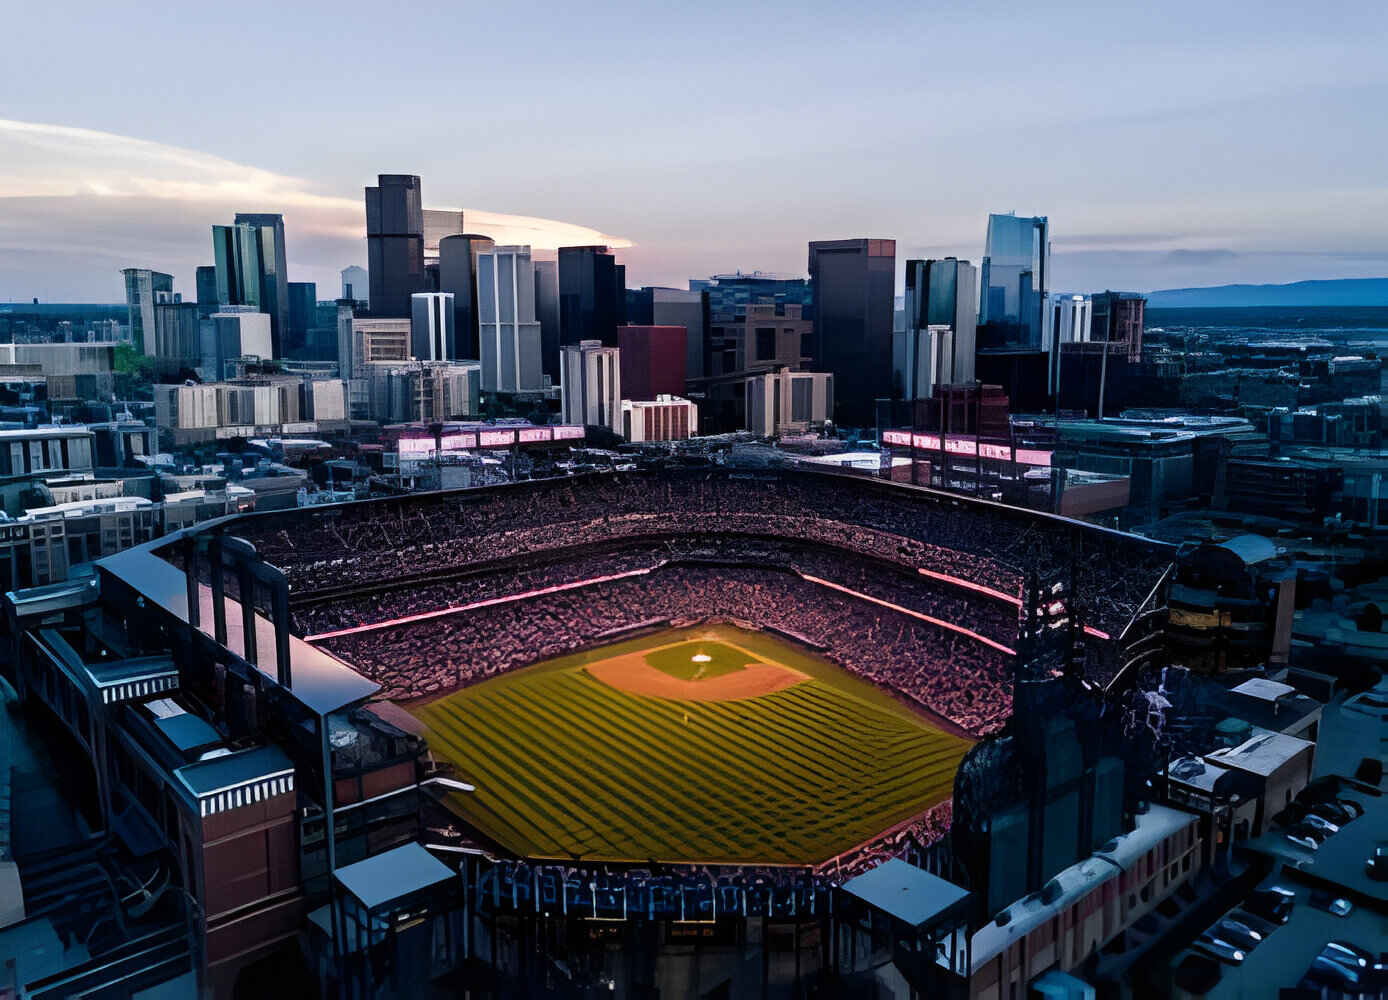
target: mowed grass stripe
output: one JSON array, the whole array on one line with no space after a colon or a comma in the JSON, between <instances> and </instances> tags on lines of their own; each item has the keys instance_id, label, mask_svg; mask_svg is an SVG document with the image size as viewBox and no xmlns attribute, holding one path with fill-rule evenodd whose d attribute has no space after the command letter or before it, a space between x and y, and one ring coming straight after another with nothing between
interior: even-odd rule
<instances>
[{"instance_id":1,"label":"mowed grass stripe","mask_svg":"<svg viewBox=\"0 0 1388 1000\"><path fill-rule=\"evenodd\" d=\"M537 714L541 714L555 726L553 731L561 740L560 745L573 753L573 760L585 762L586 768L578 773L581 777L577 782L594 790L597 795L608 792L598 800L612 805L616 801L629 801L633 810L612 809L614 820L636 827L668 825L664 817L680 811L680 801L660 792L660 786L631 781L632 776L621 769L617 762L599 756L587 757L588 747L605 745L611 750L610 733L605 733L581 712L563 711L563 707L571 707L569 702L556 702L549 698L537 697L528 702ZM691 846L676 835L672 839L672 846ZM659 804L659 809L643 808L646 801ZM595 775L602 775L602 782L588 780Z\"/></svg>"},{"instance_id":2,"label":"mowed grass stripe","mask_svg":"<svg viewBox=\"0 0 1388 1000\"><path fill-rule=\"evenodd\" d=\"M657 757L654 765L678 783L736 807L740 801L737 782L745 778L746 767L737 767L739 755L749 755L763 764L768 763L760 745L737 739L715 741L701 728L690 729L683 724L683 710L696 704L641 697L615 691L585 675L585 686L577 695L596 711L607 711L611 723L649 748L679 755L670 759L699 763L701 768L661 768ZM768 784L796 794L802 790L799 786L786 781L773 769L766 774ZM667 712L670 725L666 727L641 726L641 721ZM614 712L610 702L613 697L629 702L633 711L629 713ZM724 788L708 781L708 777L717 777L730 783ZM696 711L692 717L698 722Z\"/></svg>"},{"instance_id":3,"label":"mowed grass stripe","mask_svg":"<svg viewBox=\"0 0 1388 1000\"><path fill-rule=\"evenodd\" d=\"M942 732L900 705L874 698L875 691L821 660L805 664L806 653L783 643L789 663L806 667L811 680L762 697L722 702L651 698L616 690L592 678L581 667L602 657L584 654L490 680L414 710L431 729L430 744L479 790L448 799L465 819L516 852L538 857L584 856L593 860L696 860L814 862L826 859L950 795L954 771L969 741ZM754 635L763 662L777 662L765 635ZM650 647L669 645L672 632L647 638ZM739 630L725 629L729 641L738 644Z\"/></svg>"},{"instance_id":4,"label":"mowed grass stripe","mask_svg":"<svg viewBox=\"0 0 1388 1000\"><path fill-rule=\"evenodd\" d=\"M474 735L478 728L469 714L446 701L427 706L434 711L420 717L431 725L431 745L435 745L438 752L458 766L464 778L475 784L476 791L467 795L502 818L506 825L530 837L537 837L546 843L545 854L564 854L563 841L548 831L562 831L563 839L571 841L579 835L571 824L550 813L544 804L549 801L552 791L547 785L531 786L521 771L514 769L490 769L475 763L486 758L486 751ZM504 838L484 825L486 831L504 842Z\"/></svg>"},{"instance_id":5,"label":"mowed grass stripe","mask_svg":"<svg viewBox=\"0 0 1388 1000\"><path fill-rule=\"evenodd\" d=\"M470 718L464 716L488 742L503 748L516 760L530 758L535 767L534 773L549 776L533 786L542 794L549 793L550 810L536 809L540 815L554 817L560 827L579 840L583 850L570 850L564 853L587 853L592 851L633 849L635 843L619 832L632 828L617 816L602 809L610 801L599 794L601 789L587 781L582 771L574 769L572 756L563 753L564 748L551 743L536 743L516 739L515 734L524 732L525 716L506 711L504 706L496 703L497 713L478 712ZM572 786L568 795L553 795L556 784L561 790L566 784ZM508 776L513 777L522 772L513 767ZM480 748L481 743L473 739L472 743ZM533 784L527 776L525 784ZM555 809L562 815L555 817Z\"/></svg>"}]
</instances>

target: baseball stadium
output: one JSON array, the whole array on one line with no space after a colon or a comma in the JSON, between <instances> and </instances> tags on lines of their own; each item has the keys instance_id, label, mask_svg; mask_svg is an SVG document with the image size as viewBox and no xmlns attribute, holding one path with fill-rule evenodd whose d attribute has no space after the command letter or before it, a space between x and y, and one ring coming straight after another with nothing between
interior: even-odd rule
<instances>
[{"instance_id":1,"label":"baseball stadium","mask_svg":"<svg viewBox=\"0 0 1388 1000\"><path fill-rule=\"evenodd\" d=\"M382 686L383 717L427 741L431 767L457 784L438 801L448 817L431 831L495 861L605 871L767 872L772 877L845 877L889 856L920 856L949 828L956 770L974 742L1004 728L1011 713L1019 619L1029 581L1069 575L1085 634L1088 682L1104 686L1124 668L1119 642L1171 560L1165 547L1077 522L848 475L699 469L579 477L257 515L237 520L234 531L288 577L294 631Z\"/></svg>"}]
</instances>

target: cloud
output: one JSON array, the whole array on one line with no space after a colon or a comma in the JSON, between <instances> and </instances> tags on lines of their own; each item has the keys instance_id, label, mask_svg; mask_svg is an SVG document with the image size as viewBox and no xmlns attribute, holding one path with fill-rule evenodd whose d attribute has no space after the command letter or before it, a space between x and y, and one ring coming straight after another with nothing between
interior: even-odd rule
<instances>
[{"instance_id":1,"label":"cloud","mask_svg":"<svg viewBox=\"0 0 1388 1000\"><path fill-rule=\"evenodd\" d=\"M0 300L29 298L118 301L123 297L118 268L140 265L174 273L180 289L192 294L194 267L211 261L211 224L229 222L237 210L283 213L292 280L317 280L325 297L336 293L337 272L346 265L365 262L364 207L361 198L324 194L306 180L179 147L89 129L0 119ZM523 243L545 251L562 246L604 244L617 248L630 247L631 241L590 227L548 219L463 208L467 229L494 237L500 243Z\"/></svg>"}]
</instances>

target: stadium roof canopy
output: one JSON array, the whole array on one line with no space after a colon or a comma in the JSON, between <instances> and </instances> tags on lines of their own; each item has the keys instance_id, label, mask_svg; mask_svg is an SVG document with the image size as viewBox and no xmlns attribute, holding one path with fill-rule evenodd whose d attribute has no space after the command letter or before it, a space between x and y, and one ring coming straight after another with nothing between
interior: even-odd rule
<instances>
[{"instance_id":1,"label":"stadium roof canopy","mask_svg":"<svg viewBox=\"0 0 1388 1000\"><path fill-rule=\"evenodd\" d=\"M900 859L892 858L863 874L851 879L842 886L844 891L912 928L919 928L929 923L969 896L969 891Z\"/></svg>"},{"instance_id":2,"label":"stadium roof canopy","mask_svg":"<svg viewBox=\"0 0 1388 1000\"><path fill-rule=\"evenodd\" d=\"M293 680L287 691L313 713L324 715L350 707L366 699L379 690L379 685L358 673L345 663L297 637L290 636L289 641ZM188 602L186 578L182 570L151 552L148 543L100 560L97 565L102 569L117 576L144 597L183 621L188 621ZM256 615L256 645L264 661L256 665L259 669L273 680L276 668L273 658L275 644L274 627L268 618ZM228 597L226 601L227 649L244 656L240 604ZM200 628L209 635L213 625L212 598L210 587L200 584ZM169 538L157 539L158 545L168 545Z\"/></svg>"}]
</instances>

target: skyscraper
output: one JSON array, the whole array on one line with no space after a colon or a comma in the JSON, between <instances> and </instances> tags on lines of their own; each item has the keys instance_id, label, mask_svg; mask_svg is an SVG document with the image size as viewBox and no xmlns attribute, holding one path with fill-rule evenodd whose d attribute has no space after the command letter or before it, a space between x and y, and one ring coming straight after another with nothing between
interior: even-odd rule
<instances>
[{"instance_id":1,"label":"skyscraper","mask_svg":"<svg viewBox=\"0 0 1388 1000\"><path fill-rule=\"evenodd\" d=\"M378 186L365 188L369 284L369 297L373 315L384 317L406 317L410 315L410 298L414 293L428 290L424 262L424 224L420 178L414 175L378 175Z\"/></svg>"},{"instance_id":2,"label":"skyscraper","mask_svg":"<svg viewBox=\"0 0 1388 1000\"><path fill-rule=\"evenodd\" d=\"M1049 290L1050 250L1048 221L1046 217L1021 217L1010 214L990 214L982 269L979 323L987 326L988 345L995 347L1009 346L1037 350L1042 348L1046 294Z\"/></svg>"},{"instance_id":3,"label":"skyscraper","mask_svg":"<svg viewBox=\"0 0 1388 1000\"><path fill-rule=\"evenodd\" d=\"M185 369L195 368L200 361L199 326L199 305L175 300L170 296L163 301L155 301L152 348L148 353L155 357L157 373L161 376L178 376ZM146 344L151 343L147 335Z\"/></svg>"},{"instance_id":4,"label":"skyscraper","mask_svg":"<svg viewBox=\"0 0 1388 1000\"><path fill-rule=\"evenodd\" d=\"M220 304L218 300L216 269L215 265L204 265L196 268L195 284L199 318L207 318L217 311Z\"/></svg>"},{"instance_id":5,"label":"skyscraper","mask_svg":"<svg viewBox=\"0 0 1388 1000\"><path fill-rule=\"evenodd\" d=\"M288 318L288 334L282 348L286 355L300 354L307 345L309 331L316 325L317 316L316 282L289 282L288 287L289 299Z\"/></svg>"},{"instance_id":6,"label":"skyscraper","mask_svg":"<svg viewBox=\"0 0 1388 1000\"><path fill-rule=\"evenodd\" d=\"M479 322L477 307L478 285L478 256L493 249L495 245L491 238L475 234L454 234L443 237L439 244L439 290L453 295L455 313L453 358L476 359L480 357Z\"/></svg>"},{"instance_id":7,"label":"skyscraper","mask_svg":"<svg viewBox=\"0 0 1388 1000\"><path fill-rule=\"evenodd\" d=\"M356 265L352 265L341 270L341 293L340 298L353 301L366 303L369 309L369 276L366 269Z\"/></svg>"},{"instance_id":8,"label":"skyscraper","mask_svg":"<svg viewBox=\"0 0 1388 1000\"><path fill-rule=\"evenodd\" d=\"M565 344L561 349L563 369L561 389L563 419L565 423L601 426L617 431L621 428L621 407L620 354L618 348L605 346L597 340L586 340L575 344Z\"/></svg>"},{"instance_id":9,"label":"skyscraper","mask_svg":"<svg viewBox=\"0 0 1388 1000\"><path fill-rule=\"evenodd\" d=\"M541 325L535 315L535 272L528 246L491 247L477 255L478 312L482 387L484 391L504 393L537 393L543 390L541 359Z\"/></svg>"},{"instance_id":10,"label":"skyscraper","mask_svg":"<svg viewBox=\"0 0 1388 1000\"><path fill-rule=\"evenodd\" d=\"M270 315L273 356L280 356L288 330L288 284L285 271L284 229L282 215L237 213L234 225L213 225L213 244L219 305L250 305Z\"/></svg>"},{"instance_id":11,"label":"skyscraper","mask_svg":"<svg viewBox=\"0 0 1388 1000\"><path fill-rule=\"evenodd\" d=\"M858 239L819 241L809 243L809 269L813 301L814 343L814 368L833 373L834 420L853 426L871 426L875 420L874 400L890 397L892 377L892 338L895 279L895 243L892 239Z\"/></svg>"},{"instance_id":12,"label":"skyscraper","mask_svg":"<svg viewBox=\"0 0 1388 1000\"><path fill-rule=\"evenodd\" d=\"M160 298L160 293L164 293L172 300L173 277L169 274L140 268L127 268L122 271L125 281L128 312L128 322L132 344L138 352L148 355L154 354L154 305Z\"/></svg>"},{"instance_id":13,"label":"skyscraper","mask_svg":"<svg viewBox=\"0 0 1388 1000\"><path fill-rule=\"evenodd\" d=\"M541 354L543 374L548 375L553 383L558 383L560 379L559 353L561 340L560 329L558 268L557 260L534 260L536 317L541 325Z\"/></svg>"},{"instance_id":14,"label":"skyscraper","mask_svg":"<svg viewBox=\"0 0 1388 1000\"><path fill-rule=\"evenodd\" d=\"M969 262L948 258L941 260L907 260L905 279L905 324L894 351L894 390L900 390L903 400L929 399L935 386L974 382L975 369L976 301L977 271Z\"/></svg>"},{"instance_id":15,"label":"skyscraper","mask_svg":"<svg viewBox=\"0 0 1388 1000\"><path fill-rule=\"evenodd\" d=\"M454 349L454 297L451 293L425 292L411 295L411 355L415 360L436 361L446 361L455 360Z\"/></svg>"},{"instance_id":16,"label":"skyscraper","mask_svg":"<svg viewBox=\"0 0 1388 1000\"><path fill-rule=\"evenodd\" d=\"M558 254L560 329L561 344L568 345L594 339L607 346L615 346L619 312L617 302L619 293L615 259L605 246L561 247Z\"/></svg>"}]
</instances>

